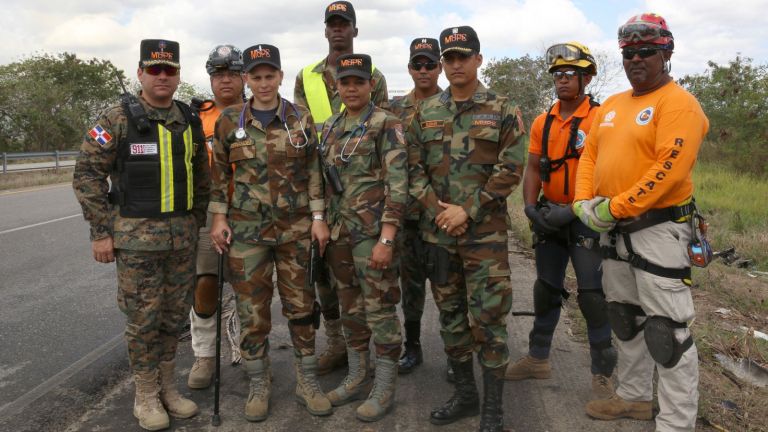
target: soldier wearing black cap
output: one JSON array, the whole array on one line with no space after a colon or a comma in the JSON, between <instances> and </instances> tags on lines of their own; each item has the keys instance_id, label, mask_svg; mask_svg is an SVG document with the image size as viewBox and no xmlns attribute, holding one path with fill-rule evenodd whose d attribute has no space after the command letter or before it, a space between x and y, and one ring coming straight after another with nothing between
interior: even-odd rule
<instances>
[{"instance_id":1,"label":"soldier wearing black cap","mask_svg":"<svg viewBox=\"0 0 768 432\"><path fill-rule=\"evenodd\" d=\"M376 106L371 102L370 95L373 86L370 57L364 54L347 54L339 57L337 69L337 86L346 110L330 117L323 126L320 149L326 181L326 202L331 238L326 255L342 307L342 319L349 363L347 376L338 387L327 394L333 405L338 406L366 397L368 380L369 346L372 335L376 352L375 384L365 402L356 409L357 419L370 422L380 420L393 406L398 361L402 339L396 309L400 292L397 277L397 261L394 246L397 232L401 225L408 195L407 156L401 123L395 115Z\"/></svg>"},{"instance_id":2,"label":"soldier wearing black cap","mask_svg":"<svg viewBox=\"0 0 768 432\"><path fill-rule=\"evenodd\" d=\"M126 335L130 364L136 387L136 394L133 412L141 427L148 430L157 430L169 427L169 415L184 418L194 416L199 411L195 403L182 397L175 387L174 367L177 342L188 315L195 276L195 251L199 228L205 224L209 192L209 172L200 120L187 105L172 99L179 82L179 43L167 40L154 39L141 41L139 68L137 74L141 87L138 97L125 95L122 103L109 108L86 134L74 172L73 186L86 220L90 223L93 257L104 264L117 260L118 300L120 308L127 316ZM112 191L107 191L107 177L111 180Z\"/></svg>"},{"instance_id":3,"label":"soldier wearing black cap","mask_svg":"<svg viewBox=\"0 0 768 432\"><path fill-rule=\"evenodd\" d=\"M425 287L426 275L422 259L421 236L418 226L419 214L417 206L410 205L406 215L401 236L401 257L400 278L402 290L402 308L404 317L405 341L403 354L399 361L398 374L408 374L423 361L420 339L420 327L425 301ZM410 45L410 55L408 65L408 71L414 83L414 89L403 97L391 100L389 110L399 117L405 127L409 125L420 101L443 91L438 85L438 79L441 73L439 42L433 38L415 38Z\"/></svg>"},{"instance_id":4,"label":"soldier wearing black cap","mask_svg":"<svg viewBox=\"0 0 768 432\"><path fill-rule=\"evenodd\" d=\"M507 334L505 320L511 305L507 237L507 197L521 180L524 155L523 137L524 133L520 111L505 98L484 87L477 77L482 58L479 39L471 26L446 28L440 35L443 68L450 85L448 89L422 102L408 130L410 181L410 195L420 203L420 224L431 285L440 313L441 333L455 378L456 392L446 404L432 411L430 421L435 424L447 424L478 413L479 399L473 372L473 351L477 351L482 368L484 397L480 430L486 432L501 432L503 428L502 397L504 371L508 361Z\"/></svg>"},{"instance_id":5,"label":"soldier wearing black cap","mask_svg":"<svg viewBox=\"0 0 768 432\"><path fill-rule=\"evenodd\" d=\"M263 421L268 415L271 386L268 337L271 327L270 305L273 294L272 273L277 273L277 285L292 341L297 378L296 397L312 415L322 416L332 414L331 403L320 388L316 376L315 338L314 313L315 294L312 286L306 283L310 241L317 240L323 250L329 238L329 230L323 218L324 208L322 181L312 118L307 109L284 100L278 92L283 76L278 47L260 43L243 51L243 69L246 83L254 95L245 103L225 109L217 123L214 138L213 186L209 211L213 213L212 240L218 250L228 252L230 281L237 297L237 309L241 324L240 349L250 381L250 393L245 406L245 418L250 421ZM228 198L228 187L234 180L234 193Z\"/></svg>"},{"instance_id":6,"label":"soldier wearing black cap","mask_svg":"<svg viewBox=\"0 0 768 432\"><path fill-rule=\"evenodd\" d=\"M307 66L297 75L294 90L294 103L310 108L318 135L324 122L333 114L338 113L344 108L336 83L337 78L336 73L337 60L341 55L353 53L353 40L358 34L355 11L353 5L346 1L334 1L325 8L325 37L328 41L328 56ZM319 375L325 374L346 364L345 345L341 329L338 297L327 281L318 281L317 288L322 307L328 347L319 357ZM371 98L375 105L386 109L388 101L387 86L384 76L375 66L371 66L373 82Z\"/></svg>"}]
</instances>

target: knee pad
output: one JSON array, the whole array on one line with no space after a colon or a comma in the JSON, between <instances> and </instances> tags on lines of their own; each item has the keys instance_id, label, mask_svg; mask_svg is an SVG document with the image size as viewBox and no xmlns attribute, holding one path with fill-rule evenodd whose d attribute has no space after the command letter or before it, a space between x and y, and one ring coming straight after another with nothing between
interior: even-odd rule
<instances>
[{"instance_id":1,"label":"knee pad","mask_svg":"<svg viewBox=\"0 0 768 432\"><path fill-rule=\"evenodd\" d=\"M687 323L678 322L666 317L660 316L651 316L646 321L644 330L645 341L651 356L656 362L666 368L671 368L676 366L682 356L694 343L689 331L687 337L681 342L675 335L676 330L681 329L687 329Z\"/></svg>"},{"instance_id":2,"label":"knee pad","mask_svg":"<svg viewBox=\"0 0 768 432\"><path fill-rule=\"evenodd\" d=\"M639 324L637 318L642 317L646 315L640 306L625 303L613 302L608 302L606 307L607 317L613 331L617 338L623 341L628 341L634 339L638 333L642 330L645 323Z\"/></svg>"},{"instance_id":3,"label":"knee pad","mask_svg":"<svg viewBox=\"0 0 768 432\"><path fill-rule=\"evenodd\" d=\"M610 376L613 372L617 363L618 355L616 349L611 345L611 341L609 340L598 345L590 347L591 357L592 357L594 366L599 370L600 374L606 376Z\"/></svg>"},{"instance_id":4,"label":"knee pad","mask_svg":"<svg viewBox=\"0 0 768 432\"><path fill-rule=\"evenodd\" d=\"M217 276L213 275L200 275L197 279L196 285L194 291L194 302L193 311L201 318L209 318L215 314L217 308L218 298L218 291Z\"/></svg>"},{"instance_id":5,"label":"knee pad","mask_svg":"<svg viewBox=\"0 0 768 432\"><path fill-rule=\"evenodd\" d=\"M608 321L606 309L606 302L602 292L595 290L580 290L577 294L577 301L580 308L589 328L598 328L604 326Z\"/></svg>"},{"instance_id":6,"label":"knee pad","mask_svg":"<svg viewBox=\"0 0 768 432\"><path fill-rule=\"evenodd\" d=\"M558 289L541 279L537 279L534 284L534 312L536 316L540 316L544 315L553 309L560 308L562 305L562 294L563 290Z\"/></svg>"}]
</instances>

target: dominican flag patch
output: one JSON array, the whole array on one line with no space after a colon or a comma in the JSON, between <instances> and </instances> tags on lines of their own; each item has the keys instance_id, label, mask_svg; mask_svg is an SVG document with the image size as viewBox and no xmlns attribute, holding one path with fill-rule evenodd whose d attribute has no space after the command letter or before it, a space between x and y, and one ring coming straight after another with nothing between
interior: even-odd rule
<instances>
[{"instance_id":1,"label":"dominican flag patch","mask_svg":"<svg viewBox=\"0 0 768 432\"><path fill-rule=\"evenodd\" d=\"M106 144L111 141L112 137L104 128L97 124L94 128L91 129L88 133L92 138L102 146Z\"/></svg>"}]
</instances>

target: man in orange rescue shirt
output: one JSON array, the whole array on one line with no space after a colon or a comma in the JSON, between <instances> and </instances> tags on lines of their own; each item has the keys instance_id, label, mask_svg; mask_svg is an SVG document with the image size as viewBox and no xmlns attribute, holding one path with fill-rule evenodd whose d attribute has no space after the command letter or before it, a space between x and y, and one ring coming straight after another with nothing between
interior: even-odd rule
<instances>
[{"instance_id":1,"label":"man in orange rescue shirt","mask_svg":"<svg viewBox=\"0 0 768 432\"><path fill-rule=\"evenodd\" d=\"M605 420L627 417L650 420L652 416L653 382L654 368L658 373L658 398L660 411L656 418L656 431L693 431L696 423L698 395L698 366L697 351L688 327L695 314L690 289L690 259L686 251L693 235L690 220L695 211L691 175L700 145L708 129L708 121L696 99L673 81L670 74L674 40L665 20L658 15L646 13L632 17L619 30L619 46L622 50L623 67L633 89L610 97L599 109L581 158L577 175L574 211L589 227L602 232L601 241L604 250L603 283L608 302L608 313L611 326L618 339L618 386L612 398L588 402L587 413L592 417Z\"/></svg>"},{"instance_id":2,"label":"man in orange rescue shirt","mask_svg":"<svg viewBox=\"0 0 768 432\"><path fill-rule=\"evenodd\" d=\"M217 254L210 240L210 231L212 215L208 212L208 223L200 231L197 255L197 280L194 292L194 302L190 314L192 346L196 360L191 369L188 379L188 387L195 389L207 388L211 383L215 366L215 350L217 294ZM232 45L218 45L210 52L206 65L206 70L210 76L211 88L215 99L195 104L202 121L210 163L212 159L212 141L216 122L222 110L227 107L243 102L244 81L241 74L243 67L241 51Z\"/></svg>"}]
</instances>

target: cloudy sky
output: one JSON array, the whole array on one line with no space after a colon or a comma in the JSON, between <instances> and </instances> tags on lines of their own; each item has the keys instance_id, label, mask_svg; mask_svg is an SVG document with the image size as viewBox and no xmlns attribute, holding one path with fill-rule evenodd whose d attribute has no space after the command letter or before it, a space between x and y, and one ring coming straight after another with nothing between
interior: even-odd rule
<instances>
[{"instance_id":1,"label":"cloudy sky","mask_svg":"<svg viewBox=\"0 0 768 432\"><path fill-rule=\"evenodd\" d=\"M631 15L651 10L666 17L676 40L676 50L673 60L673 76L704 72L708 60L724 63L739 54L754 58L757 63L768 64L768 26L766 22L767 0L463 0L353 0L357 11L359 36L355 41L355 51L371 54L375 64L385 75L391 90L409 90L412 84L406 70L409 42L416 37L426 36L437 37L443 28L466 24L473 26L479 34L485 59L541 54L552 43L573 40L581 41L596 51L604 51L619 58L615 30ZM133 76L137 64L139 41L144 38L164 38L180 41L181 47L182 79L206 89L209 85L204 65L208 52L218 43L231 43L241 48L260 43L269 43L279 47L286 78L280 91L291 100L294 78L301 67L327 55L327 42L323 36L323 12L330 0L256 1L142 0L61 0L54 2L48 0L4 1L0 25L0 65L37 53L75 52L80 58L105 57ZM619 77L616 88L628 87L623 77Z\"/></svg>"}]
</instances>

